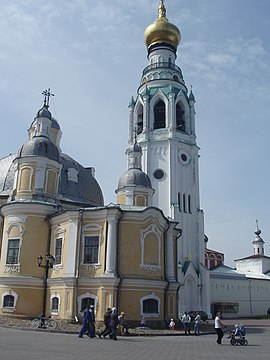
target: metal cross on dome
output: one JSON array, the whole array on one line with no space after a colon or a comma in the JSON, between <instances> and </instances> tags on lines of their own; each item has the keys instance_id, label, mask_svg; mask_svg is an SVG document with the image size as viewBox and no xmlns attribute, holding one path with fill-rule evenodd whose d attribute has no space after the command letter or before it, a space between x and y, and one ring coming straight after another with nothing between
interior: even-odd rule
<instances>
[{"instance_id":1,"label":"metal cross on dome","mask_svg":"<svg viewBox=\"0 0 270 360\"><path fill-rule=\"evenodd\" d=\"M49 107L49 100L51 96L54 96L53 92L52 94L50 88L47 89L49 90L44 90L42 93L43 96L44 94L44 105L48 107Z\"/></svg>"}]
</instances>

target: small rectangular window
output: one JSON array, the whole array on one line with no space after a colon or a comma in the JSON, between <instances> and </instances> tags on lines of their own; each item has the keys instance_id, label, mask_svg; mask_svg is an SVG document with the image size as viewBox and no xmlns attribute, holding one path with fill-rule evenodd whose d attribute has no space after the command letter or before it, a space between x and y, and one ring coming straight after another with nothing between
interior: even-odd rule
<instances>
[{"instance_id":1,"label":"small rectangular window","mask_svg":"<svg viewBox=\"0 0 270 360\"><path fill-rule=\"evenodd\" d=\"M84 263L88 263L89 264L94 263L98 263L99 257L99 236L87 236L85 237L84 246Z\"/></svg>"},{"instance_id":2,"label":"small rectangular window","mask_svg":"<svg viewBox=\"0 0 270 360\"><path fill-rule=\"evenodd\" d=\"M188 195L188 212L191 213L191 195Z\"/></svg>"},{"instance_id":3,"label":"small rectangular window","mask_svg":"<svg viewBox=\"0 0 270 360\"><path fill-rule=\"evenodd\" d=\"M61 264L62 262L62 238L59 238L55 240L55 264Z\"/></svg>"},{"instance_id":4,"label":"small rectangular window","mask_svg":"<svg viewBox=\"0 0 270 360\"><path fill-rule=\"evenodd\" d=\"M19 246L20 240L18 239L10 239L8 240L8 244L7 257L6 264L18 264L19 258Z\"/></svg>"},{"instance_id":5,"label":"small rectangular window","mask_svg":"<svg viewBox=\"0 0 270 360\"><path fill-rule=\"evenodd\" d=\"M186 194L183 194L183 211L186 212Z\"/></svg>"},{"instance_id":6,"label":"small rectangular window","mask_svg":"<svg viewBox=\"0 0 270 360\"><path fill-rule=\"evenodd\" d=\"M178 206L180 213L182 211L181 200L181 194L182 193L178 192Z\"/></svg>"},{"instance_id":7,"label":"small rectangular window","mask_svg":"<svg viewBox=\"0 0 270 360\"><path fill-rule=\"evenodd\" d=\"M14 296L10 295L5 295L3 301L3 306L4 308L8 307L9 308L13 308L14 306Z\"/></svg>"},{"instance_id":8,"label":"small rectangular window","mask_svg":"<svg viewBox=\"0 0 270 360\"><path fill-rule=\"evenodd\" d=\"M59 311L59 298L57 297L53 297L51 301L51 312L54 313L58 313Z\"/></svg>"}]
</instances>

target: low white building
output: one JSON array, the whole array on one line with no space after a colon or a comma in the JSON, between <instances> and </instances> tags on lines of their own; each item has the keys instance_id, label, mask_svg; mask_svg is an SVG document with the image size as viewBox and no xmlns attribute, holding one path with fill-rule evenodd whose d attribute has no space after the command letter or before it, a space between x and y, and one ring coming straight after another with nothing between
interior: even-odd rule
<instances>
[{"instance_id":1,"label":"low white building","mask_svg":"<svg viewBox=\"0 0 270 360\"><path fill-rule=\"evenodd\" d=\"M264 255L263 239L260 236L261 232L257 226L255 232L256 237L253 242L254 254L247 257L235 260L236 266L236 270L224 265L218 266L212 269L210 275L210 281L211 285L210 289L211 307L211 311L213 315L218 311L222 311L224 317L234 317L257 316L266 315L267 310L270 306L270 257Z\"/></svg>"}]
</instances>

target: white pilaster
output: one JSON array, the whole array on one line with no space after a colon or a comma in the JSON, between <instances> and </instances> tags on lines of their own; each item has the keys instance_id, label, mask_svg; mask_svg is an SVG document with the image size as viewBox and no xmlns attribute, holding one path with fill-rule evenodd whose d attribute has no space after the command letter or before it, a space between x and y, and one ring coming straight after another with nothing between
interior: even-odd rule
<instances>
[{"instance_id":1,"label":"white pilaster","mask_svg":"<svg viewBox=\"0 0 270 360\"><path fill-rule=\"evenodd\" d=\"M177 223L171 223L170 222L169 227L167 231L166 238L166 268L167 278L169 282L174 282L176 281L175 277L175 273L174 271L175 267L175 263L173 249L173 230L176 224Z\"/></svg>"},{"instance_id":2,"label":"white pilaster","mask_svg":"<svg viewBox=\"0 0 270 360\"><path fill-rule=\"evenodd\" d=\"M115 276L117 271L116 265L117 253L117 230L118 220L121 215L120 211L117 209L109 209L109 211L107 217L108 224L107 237L106 263L106 265L105 274L109 276Z\"/></svg>"}]
</instances>

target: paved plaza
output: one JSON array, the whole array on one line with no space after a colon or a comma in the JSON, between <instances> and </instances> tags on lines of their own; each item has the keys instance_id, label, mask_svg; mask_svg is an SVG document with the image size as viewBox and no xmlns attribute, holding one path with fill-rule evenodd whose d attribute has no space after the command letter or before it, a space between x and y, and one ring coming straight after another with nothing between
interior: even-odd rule
<instances>
[{"instance_id":1,"label":"paved plaza","mask_svg":"<svg viewBox=\"0 0 270 360\"><path fill-rule=\"evenodd\" d=\"M15 360L32 360L36 359L45 360L66 360L73 359L88 360L93 359L128 360L139 359L143 360L156 359L160 360L197 359L205 360L220 359L224 360L228 359L247 360L251 360L258 359L262 360L270 358L270 321L251 321L247 326L247 338L249 342L249 346L231 346L225 335L222 346L216 345L216 335L212 334L202 335L198 337L194 336L153 336L119 337L117 342L108 339L102 340L98 338L90 339L86 337L80 339L74 334L52 333L22 330L0 327L0 353L1 359Z\"/></svg>"}]
</instances>

